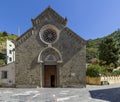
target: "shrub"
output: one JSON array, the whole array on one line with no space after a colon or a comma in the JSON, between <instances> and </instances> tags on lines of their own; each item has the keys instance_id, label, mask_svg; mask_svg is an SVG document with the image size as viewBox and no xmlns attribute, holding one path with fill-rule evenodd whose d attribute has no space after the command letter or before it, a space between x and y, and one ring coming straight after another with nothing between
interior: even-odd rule
<instances>
[{"instance_id":1,"label":"shrub","mask_svg":"<svg viewBox=\"0 0 120 102\"><path fill-rule=\"evenodd\" d=\"M89 66L88 67L86 73L87 76L94 77L98 77L102 75L105 75L106 71L107 72L105 67L104 67L97 65L91 65Z\"/></svg>"},{"instance_id":2,"label":"shrub","mask_svg":"<svg viewBox=\"0 0 120 102\"><path fill-rule=\"evenodd\" d=\"M8 34L5 30L3 33L3 36L7 36Z\"/></svg>"},{"instance_id":3,"label":"shrub","mask_svg":"<svg viewBox=\"0 0 120 102\"><path fill-rule=\"evenodd\" d=\"M113 75L115 76L120 75L120 70L115 70L117 71L113 71L112 74Z\"/></svg>"},{"instance_id":4,"label":"shrub","mask_svg":"<svg viewBox=\"0 0 120 102\"><path fill-rule=\"evenodd\" d=\"M91 65L89 66L88 67L86 73L87 76L94 77L99 77L100 75L99 66L97 65Z\"/></svg>"},{"instance_id":5,"label":"shrub","mask_svg":"<svg viewBox=\"0 0 120 102\"><path fill-rule=\"evenodd\" d=\"M0 60L0 66L5 65L5 60L1 59Z\"/></svg>"}]
</instances>

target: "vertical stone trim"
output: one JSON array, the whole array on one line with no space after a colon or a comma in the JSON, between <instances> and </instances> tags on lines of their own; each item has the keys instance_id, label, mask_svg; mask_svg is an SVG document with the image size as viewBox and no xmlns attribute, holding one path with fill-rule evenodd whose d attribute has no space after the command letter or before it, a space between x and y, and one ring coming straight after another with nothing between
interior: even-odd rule
<instances>
[{"instance_id":1,"label":"vertical stone trim","mask_svg":"<svg viewBox=\"0 0 120 102\"><path fill-rule=\"evenodd\" d=\"M44 64L40 63L40 69L39 67L40 71L39 74L40 72L40 86L41 88L45 86L42 85L44 85L43 80L44 79L43 76L43 71L44 73L43 69L43 65Z\"/></svg>"},{"instance_id":2,"label":"vertical stone trim","mask_svg":"<svg viewBox=\"0 0 120 102\"><path fill-rule=\"evenodd\" d=\"M61 64L57 64L56 68L57 66L57 87L61 87L60 82L60 72Z\"/></svg>"}]
</instances>

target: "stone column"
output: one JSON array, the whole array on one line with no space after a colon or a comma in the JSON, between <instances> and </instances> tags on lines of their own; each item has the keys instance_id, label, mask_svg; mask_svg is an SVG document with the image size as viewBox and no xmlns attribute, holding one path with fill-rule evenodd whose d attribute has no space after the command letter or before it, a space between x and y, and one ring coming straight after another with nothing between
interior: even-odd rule
<instances>
[{"instance_id":1,"label":"stone column","mask_svg":"<svg viewBox=\"0 0 120 102\"><path fill-rule=\"evenodd\" d=\"M40 86L42 89L43 85L43 65L44 64L40 63L40 69L39 67L40 71Z\"/></svg>"}]
</instances>

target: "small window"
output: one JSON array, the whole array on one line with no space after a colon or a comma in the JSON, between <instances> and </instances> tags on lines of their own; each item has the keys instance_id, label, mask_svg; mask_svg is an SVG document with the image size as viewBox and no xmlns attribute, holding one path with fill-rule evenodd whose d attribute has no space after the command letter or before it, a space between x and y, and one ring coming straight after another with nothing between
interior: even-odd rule
<instances>
[{"instance_id":1,"label":"small window","mask_svg":"<svg viewBox=\"0 0 120 102\"><path fill-rule=\"evenodd\" d=\"M12 50L9 50L9 54L12 54Z\"/></svg>"},{"instance_id":2,"label":"small window","mask_svg":"<svg viewBox=\"0 0 120 102\"><path fill-rule=\"evenodd\" d=\"M9 46L12 47L11 43Z\"/></svg>"},{"instance_id":3,"label":"small window","mask_svg":"<svg viewBox=\"0 0 120 102\"><path fill-rule=\"evenodd\" d=\"M12 61L12 58L10 56L9 61Z\"/></svg>"},{"instance_id":4,"label":"small window","mask_svg":"<svg viewBox=\"0 0 120 102\"><path fill-rule=\"evenodd\" d=\"M7 71L2 71L2 79L7 79Z\"/></svg>"}]
</instances>

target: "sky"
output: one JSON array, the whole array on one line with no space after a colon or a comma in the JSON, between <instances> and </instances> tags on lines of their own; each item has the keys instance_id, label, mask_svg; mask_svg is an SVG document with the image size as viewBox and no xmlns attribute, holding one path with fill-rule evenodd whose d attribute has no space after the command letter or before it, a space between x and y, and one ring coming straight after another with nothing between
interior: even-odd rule
<instances>
[{"instance_id":1,"label":"sky","mask_svg":"<svg viewBox=\"0 0 120 102\"><path fill-rule=\"evenodd\" d=\"M94 39L99 38L106 36L119 29L120 27L120 0L0 0L0 32L5 31L12 34L18 34L18 28L20 29L20 33L21 35L25 32L31 27L32 27L31 18L35 18L44 10L49 6L52 8L59 14L63 17L67 17L68 21L67 26L68 27L73 31L86 40L90 39Z\"/></svg>"}]
</instances>

